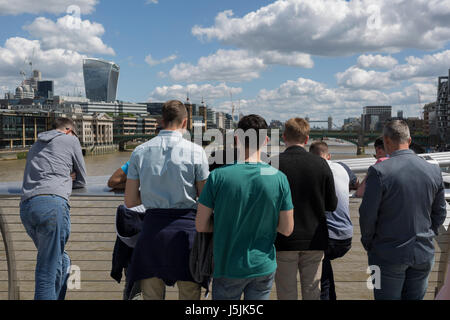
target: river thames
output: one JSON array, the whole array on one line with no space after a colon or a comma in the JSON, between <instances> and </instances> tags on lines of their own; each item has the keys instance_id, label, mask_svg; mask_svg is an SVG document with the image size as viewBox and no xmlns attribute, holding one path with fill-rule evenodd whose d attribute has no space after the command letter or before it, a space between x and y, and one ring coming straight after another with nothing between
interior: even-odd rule
<instances>
[{"instance_id":1,"label":"river thames","mask_svg":"<svg viewBox=\"0 0 450 320\"><path fill-rule=\"evenodd\" d=\"M85 158L87 173L88 176L104 176L111 175L115 170L123 165L131 157L131 152L115 152L117 153L103 155L87 156ZM6 160L4 161L0 161L0 182L22 181L26 160ZM341 159L356 158L356 146L349 144L343 144L332 141L329 142L329 149L334 160ZM374 152L373 146L366 147L366 156L371 157ZM284 151L284 147L280 147L280 151ZM309 145L307 147L308 150Z\"/></svg>"}]
</instances>

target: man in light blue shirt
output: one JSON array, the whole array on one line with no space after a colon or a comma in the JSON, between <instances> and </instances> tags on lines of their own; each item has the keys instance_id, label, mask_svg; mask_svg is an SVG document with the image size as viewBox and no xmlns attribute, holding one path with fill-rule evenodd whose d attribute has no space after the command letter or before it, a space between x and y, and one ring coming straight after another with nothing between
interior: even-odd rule
<instances>
[{"instance_id":1,"label":"man in light blue shirt","mask_svg":"<svg viewBox=\"0 0 450 320\"><path fill-rule=\"evenodd\" d=\"M200 285L193 282L189 269L189 254L195 234L195 218L197 207L196 199L200 194L209 174L209 168L206 154L202 147L182 138L187 126L187 113L186 108L182 102L174 100L165 103L162 110L163 118L163 129L158 136L136 148L131 157L128 172L125 194L125 206L132 207L143 204L147 211L141 234L134 250L132 261L130 267L130 281L140 281L144 299L164 299L166 285L172 286L177 283L180 293L180 300L195 300L200 298Z\"/></svg>"}]
</instances>

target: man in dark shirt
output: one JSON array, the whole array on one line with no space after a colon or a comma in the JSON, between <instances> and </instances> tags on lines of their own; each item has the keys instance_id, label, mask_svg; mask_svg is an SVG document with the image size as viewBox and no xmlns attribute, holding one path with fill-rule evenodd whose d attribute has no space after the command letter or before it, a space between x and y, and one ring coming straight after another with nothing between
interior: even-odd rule
<instances>
[{"instance_id":1,"label":"man in dark shirt","mask_svg":"<svg viewBox=\"0 0 450 320\"><path fill-rule=\"evenodd\" d=\"M286 174L290 185L294 209L294 232L288 237L278 234L276 242L278 268L275 277L278 299L285 300L298 300L297 285L297 269L299 269L302 292L302 299L307 300L319 300L321 292L320 282L321 278L322 263L324 252L328 246L328 231L325 211L336 211L337 203L333 174L326 161L320 157L305 151L304 146L308 142L310 127L308 122L301 118L295 118L286 122L283 136L287 149L279 155L278 162L271 161L279 164L279 170Z\"/></svg>"},{"instance_id":2,"label":"man in dark shirt","mask_svg":"<svg viewBox=\"0 0 450 320\"><path fill-rule=\"evenodd\" d=\"M364 196L359 210L360 214L361 241L368 254L369 264L375 272L375 278L374 295L376 300L420 300L424 298L428 285L428 278L434 264L434 246L433 239L437 234L446 217L446 206L444 185L441 172L439 167L429 163L416 155L409 148L411 141L410 133L407 123L401 120L395 120L386 124L383 132L384 146L390 158L369 168Z\"/></svg>"}]
</instances>

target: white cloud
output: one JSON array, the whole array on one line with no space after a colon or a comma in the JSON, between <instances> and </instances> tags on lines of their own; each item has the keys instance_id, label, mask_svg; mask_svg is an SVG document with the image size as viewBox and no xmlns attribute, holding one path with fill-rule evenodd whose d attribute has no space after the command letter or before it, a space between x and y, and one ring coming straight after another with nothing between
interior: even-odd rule
<instances>
[{"instance_id":1,"label":"white cloud","mask_svg":"<svg viewBox=\"0 0 450 320\"><path fill-rule=\"evenodd\" d=\"M282 53L273 49L272 51L263 51L260 53L255 55L263 59L265 64L274 64L290 66L308 68L314 68L314 63L309 54L297 53L298 52L288 53Z\"/></svg>"},{"instance_id":2,"label":"white cloud","mask_svg":"<svg viewBox=\"0 0 450 320\"><path fill-rule=\"evenodd\" d=\"M347 1L325 0L278 0L271 4L249 13L242 17L235 17L231 10L223 11L216 16L214 25L210 27L193 26L192 34L203 39L216 39L222 43L257 52L275 50L286 53L299 52L324 56L338 56L366 52L397 52L403 49L412 48L431 50L442 48L450 39L450 2L446 0L353 0Z\"/></svg>"},{"instance_id":3,"label":"white cloud","mask_svg":"<svg viewBox=\"0 0 450 320\"><path fill-rule=\"evenodd\" d=\"M342 72L336 74L338 85L350 88L377 89L386 88L391 88L395 86L402 85L402 81L417 82L428 82L432 81L439 76L445 75L450 67L450 50L441 52L430 55L425 55L421 58L412 56L406 57L406 63L402 64L394 64L389 70L382 72L370 70L364 70L359 67L362 63L373 66L382 61L375 62L376 59L366 59L367 55L359 57L357 66L353 66Z\"/></svg>"},{"instance_id":4,"label":"white cloud","mask_svg":"<svg viewBox=\"0 0 450 320\"><path fill-rule=\"evenodd\" d=\"M48 13L58 14L66 12L70 6L76 6L80 8L80 13L88 14L93 12L98 1L99 0L13 0L15 1L7 0L0 0L0 15L17 15L27 13L31 14Z\"/></svg>"},{"instance_id":5,"label":"white cloud","mask_svg":"<svg viewBox=\"0 0 450 320\"><path fill-rule=\"evenodd\" d=\"M175 55L171 55L162 59L158 60L154 59L150 54L145 58L145 62L151 66L155 66L161 64L162 64L173 61L173 60L177 59L177 56Z\"/></svg>"},{"instance_id":6,"label":"white cloud","mask_svg":"<svg viewBox=\"0 0 450 320\"><path fill-rule=\"evenodd\" d=\"M201 57L198 61L197 65L193 65L189 63L181 63L176 65L170 70L169 74L172 79L176 81L196 82L203 81L226 81L232 82L249 81L258 78L260 72L266 68L263 58L254 57L244 50L226 50L220 49L215 53L206 57Z\"/></svg>"},{"instance_id":7,"label":"white cloud","mask_svg":"<svg viewBox=\"0 0 450 320\"><path fill-rule=\"evenodd\" d=\"M18 37L10 38L5 42L4 47L0 46L0 82L12 90L19 85L22 80L20 73L21 70L25 71L28 75L31 71L29 66L24 63L31 58L34 52L33 67L42 71L44 79L55 80L55 90L57 94L67 94L67 92L73 93L74 87L78 90L84 91L84 85L82 73L82 59L86 56L72 50L58 49L42 49L38 40L30 40Z\"/></svg>"},{"instance_id":8,"label":"white cloud","mask_svg":"<svg viewBox=\"0 0 450 320\"><path fill-rule=\"evenodd\" d=\"M409 80L420 77L437 77L443 74L442 73L446 74L450 66L450 50L446 50L432 55L426 55L422 58L411 56L406 58L406 64L399 65L395 67L389 72L389 76L394 80Z\"/></svg>"},{"instance_id":9,"label":"white cloud","mask_svg":"<svg viewBox=\"0 0 450 320\"><path fill-rule=\"evenodd\" d=\"M146 4L158 4L158 0L146 0Z\"/></svg>"},{"instance_id":10,"label":"white cloud","mask_svg":"<svg viewBox=\"0 0 450 320\"><path fill-rule=\"evenodd\" d=\"M398 64L398 61L394 58L390 56L374 55L368 54L370 55L362 55L358 58L357 62L357 66L361 68L368 69L376 68L377 69L390 69L394 67L394 66Z\"/></svg>"},{"instance_id":11,"label":"white cloud","mask_svg":"<svg viewBox=\"0 0 450 320\"><path fill-rule=\"evenodd\" d=\"M37 18L29 25L23 27L31 34L30 35L40 40L41 45L43 49L61 48L85 53L100 54L115 55L114 49L104 44L101 38L105 31L102 25L88 20L74 19L70 14L60 18L55 22L49 19L42 17Z\"/></svg>"},{"instance_id":12,"label":"white cloud","mask_svg":"<svg viewBox=\"0 0 450 320\"><path fill-rule=\"evenodd\" d=\"M202 97L209 105L218 99L228 97L231 93L234 95L240 94L242 92L242 88L236 87L230 87L223 83L220 84L216 86L209 84L205 84L201 85L195 84L190 84L185 86L176 84L177 85L157 87L153 90L150 96L150 101L165 101L171 99L177 99L185 102L188 92L192 102L201 101Z\"/></svg>"},{"instance_id":13,"label":"white cloud","mask_svg":"<svg viewBox=\"0 0 450 320\"><path fill-rule=\"evenodd\" d=\"M246 50L228 50L220 49L215 53L199 59L196 66L190 63L182 63L175 65L169 73L172 79L176 81L196 82L201 81L216 81L239 82L248 81L259 78L261 72L265 70L270 65L275 64L308 68L312 68L314 65L310 55L299 53L282 53L275 50L256 53L250 52Z\"/></svg>"},{"instance_id":14,"label":"white cloud","mask_svg":"<svg viewBox=\"0 0 450 320\"><path fill-rule=\"evenodd\" d=\"M314 120L326 120L331 114L334 123L341 122L344 118L358 116L362 113L363 106L370 105L391 105L395 108L404 110L407 116L418 116L423 105L418 106L418 93L420 92L422 103L429 102L436 99L436 85L429 83L416 83L389 93L378 90L339 88L330 88L325 84L309 79L299 78L295 80L289 80L283 83L277 88L271 90L263 89L252 99L242 100L241 105L241 110L244 114L257 113L268 119L286 120L292 117L309 117ZM228 105L224 102L223 106Z\"/></svg>"},{"instance_id":15,"label":"white cloud","mask_svg":"<svg viewBox=\"0 0 450 320\"><path fill-rule=\"evenodd\" d=\"M350 88L354 88L375 89L387 88L395 85L396 83L386 76L386 73L384 72L369 71L358 68L360 67L353 66L343 72L337 73L336 76L338 85Z\"/></svg>"}]
</instances>

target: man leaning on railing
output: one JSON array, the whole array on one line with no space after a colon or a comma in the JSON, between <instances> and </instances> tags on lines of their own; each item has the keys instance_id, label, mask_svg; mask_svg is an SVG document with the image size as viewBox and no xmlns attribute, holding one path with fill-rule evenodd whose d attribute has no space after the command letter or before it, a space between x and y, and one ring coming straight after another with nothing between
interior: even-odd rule
<instances>
[{"instance_id":1,"label":"man leaning on railing","mask_svg":"<svg viewBox=\"0 0 450 320\"><path fill-rule=\"evenodd\" d=\"M86 171L80 143L76 136L75 125L71 119L60 118L55 121L55 130L48 131L40 134L37 141L31 148L28 155L23 180L20 208L20 214L22 222L28 234L32 239L38 251L35 274L35 300L61 300L65 298L67 280L69 275L70 259L64 249L70 234L70 208L68 201L73 188L86 186Z\"/></svg>"}]
</instances>

